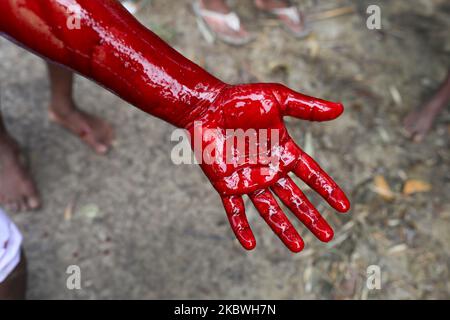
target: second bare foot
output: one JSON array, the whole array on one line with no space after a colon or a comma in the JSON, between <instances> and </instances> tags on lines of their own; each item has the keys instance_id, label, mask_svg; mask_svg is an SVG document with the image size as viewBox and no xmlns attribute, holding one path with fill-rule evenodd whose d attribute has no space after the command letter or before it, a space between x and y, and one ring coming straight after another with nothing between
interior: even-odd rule
<instances>
[{"instance_id":1,"label":"second bare foot","mask_svg":"<svg viewBox=\"0 0 450 320\"><path fill-rule=\"evenodd\" d=\"M425 110L411 112L404 120L404 126L409 136L416 142L421 142L425 137L432 127L434 122L435 116L434 114L425 109Z\"/></svg>"},{"instance_id":2,"label":"second bare foot","mask_svg":"<svg viewBox=\"0 0 450 320\"><path fill-rule=\"evenodd\" d=\"M97 117L80 110L71 102L59 102L58 105L51 104L49 110L49 116L51 121L57 123L77 136L99 154L106 154L111 147L114 136L113 128L105 121ZM61 106L61 104L70 104L70 106Z\"/></svg>"},{"instance_id":3,"label":"second bare foot","mask_svg":"<svg viewBox=\"0 0 450 320\"><path fill-rule=\"evenodd\" d=\"M19 146L12 138L6 135L2 135L0 138L0 205L8 211L16 212L39 208L41 203L33 181L29 173L25 167L24 162L21 158Z\"/></svg>"},{"instance_id":4,"label":"second bare foot","mask_svg":"<svg viewBox=\"0 0 450 320\"><path fill-rule=\"evenodd\" d=\"M431 129L437 117L445 107L449 106L450 100L450 72L449 72L445 81L441 85L439 89L435 94L420 110L416 110L407 115L404 121L404 127L409 136L416 142L422 141Z\"/></svg>"}]
</instances>

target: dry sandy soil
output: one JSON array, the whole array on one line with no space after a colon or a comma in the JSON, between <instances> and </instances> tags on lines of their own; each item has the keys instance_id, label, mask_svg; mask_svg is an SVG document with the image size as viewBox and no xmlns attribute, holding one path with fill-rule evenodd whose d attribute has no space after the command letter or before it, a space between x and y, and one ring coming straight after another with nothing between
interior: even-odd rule
<instances>
[{"instance_id":1,"label":"dry sandy soil","mask_svg":"<svg viewBox=\"0 0 450 320\"><path fill-rule=\"evenodd\" d=\"M197 166L173 166L170 156L172 127L136 109L82 77L76 80L76 100L80 106L108 119L118 131L114 150L106 157L96 156L75 138L50 123L47 118L48 84L43 61L3 39L0 40L0 84L3 110L10 130L22 144L45 204L42 210L12 216L23 231L30 267L29 297L43 299L166 298L382 299L450 298L449 268L450 240L450 192L449 111L442 113L432 131L423 143L416 144L407 139L401 125L405 115L425 101L443 79L450 64L450 3L444 0L385 1L310 0L300 2L314 25L314 33L304 41L294 40L271 20L256 12L248 0L234 6L257 37L253 43L241 48L233 48L221 43L209 44L201 36L187 0L156 0L138 14L141 20L184 54L228 82L277 81L308 94L344 102L347 112L339 119L329 123L309 123L293 120L287 122L290 132L344 188L351 198L352 210L346 215L338 215L311 192L306 192L335 228L336 238L329 244L322 244L291 216L306 241L304 253L291 254L248 205L249 219L259 244L253 252L246 252L238 245L230 229L219 198ZM379 4L382 14L382 30L366 29L366 9L369 4ZM82 290L66 289L67 266L79 265L82 272ZM382 275L381 290L369 290L366 285L368 265L379 265ZM406 195L403 188L413 180L431 190Z\"/></svg>"}]
</instances>

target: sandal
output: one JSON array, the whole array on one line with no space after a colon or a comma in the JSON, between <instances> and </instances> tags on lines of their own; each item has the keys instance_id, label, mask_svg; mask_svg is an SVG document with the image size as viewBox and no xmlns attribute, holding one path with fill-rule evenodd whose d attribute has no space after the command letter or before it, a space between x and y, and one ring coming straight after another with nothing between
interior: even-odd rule
<instances>
[{"instance_id":1,"label":"sandal","mask_svg":"<svg viewBox=\"0 0 450 320\"><path fill-rule=\"evenodd\" d=\"M239 46L247 44L255 38L245 30L242 26L238 15L234 12L232 12L225 14L205 9L201 7L201 2L197 0L192 5L194 13L196 16L199 29L205 39L209 43L213 43L216 38L228 44Z\"/></svg>"},{"instance_id":2,"label":"sandal","mask_svg":"<svg viewBox=\"0 0 450 320\"><path fill-rule=\"evenodd\" d=\"M311 33L311 29L307 23L302 12L295 6L283 8L276 8L268 10L260 7L260 9L272 15L275 15L282 24L285 29L295 37L300 39L305 38Z\"/></svg>"}]
</instances>

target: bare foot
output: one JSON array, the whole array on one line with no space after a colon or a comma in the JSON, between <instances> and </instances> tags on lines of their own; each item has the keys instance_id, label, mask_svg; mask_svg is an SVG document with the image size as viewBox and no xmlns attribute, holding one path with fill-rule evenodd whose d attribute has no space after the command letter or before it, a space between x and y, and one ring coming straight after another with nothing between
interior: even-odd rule
<instances>
[{"instance_id":1,"label":"bare foot","mask_svg":"<svg viewBox=\"0 0 450 320\"><path fill-rule=\"evenodd\" d=\"M6 135L2 135L0 138L0 205L9 211L18 212L32 209L36 209L40 207L40 200L32 179L25 167L23 159L21 159L20 150L18 144L10 137Z\"/></svg>"},{"instance_id":2,"label":"bare foot","mask_svg":"<svg viewBox=\"0 0 450 320\"><path fill-rule=\"evenodd\" d=\"M429 112L427 108L424 108L423 110L411 112L405 119L404 126L409 136L416 142L421 142L425 137L432 127L433 125L436 114Z\"/></svg>"},{"instance_id":3,"label":"bare foot","mask_svg":"<svg viewBox=\"0 0 450 320\"><path fill-rule=\"evenodd\" d=\"M416 142L422 141L426 135L431 129L437 116L450 102L450 72L449 70L446 80L442 84L437 92L420 110L411 112L404 120L404 127L409 135Z\"/></svg>"},{"instance_id":4,"label":"bare foot","mask_svg":"<svg viewBox=\"0 0 450 320\"><path fill-rule=\"evenodd\" d=\"M114 138L114 133L112 128L106 121L84 112L78 109L72 102L59 102L57 106L53 103L49 106L49 116L50 120L60 125L76 135L99 154L106 154L111 147L112 142ZM69 103L71 106L61 106L61 104L66 104Z\"/></svg>"}]
</instances>

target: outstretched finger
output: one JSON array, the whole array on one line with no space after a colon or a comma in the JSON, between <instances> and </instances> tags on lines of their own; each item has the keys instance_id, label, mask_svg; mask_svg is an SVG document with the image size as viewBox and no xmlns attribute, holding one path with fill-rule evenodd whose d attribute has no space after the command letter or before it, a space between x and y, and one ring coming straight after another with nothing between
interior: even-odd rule
<instances>
[{"instance_id":1,"label":"outstretched finger","mask_svg":"<svg viewBox=\"0 0 450 320\"><path fill-rule=\"evenodd\" d=\"M243 247L248 250L252 250L256 245L256 241L245 214L245 208L244 203L241 196L222 196L222 201L230 223L231 227L237 238Z\"/></svg>"},{"instance_id":2,"label":"outstretched finger","mask_svg":"<svg viewBox=\"0 0 450 320\"><path fill-rule=\"evenodd\" d=\"M327 121L335 119L343 113L344 109L343 105L340 103L328 101L309 96L302 94L280 85L280 86L273 90L273 92L281 105L283 111L283 115L288 116L292 116L300 119L314 121Z\"/></svg>"},{"instance_id":3,"label":"outstretched finger","mask_svg":"<svg viewBox=\"0 0 450 320\"><path fill-rule=\"evenodd\" d=\"M324 242L328 242L332 239L334 234L333 230L317 210L306 197L296 184L292 180L290 177L287 176L277 181L271 188L274 192L281 200L298 218L318 239Z\"/></svg>"},{"instance_id":4,"label":"outstretched finger","mask_svg":"<svg viewBox=\"0 0 450 320\"><path fill-rule=\"evenodd\" d=\"M304 243L302 239L280 208L276 201L276 200L269 190L258 190L248 195L256 208L265 221L289 249L294 252L300 252L304 247Z\"/></svg>"},{"instance_id":5,"label":"outstretched finger","mask_svg":"<svg viewBox=\"0 0 450 320\"><path fill-rule=\"evenodd\" d=\"M335 209L340 212L347 212L350 208L350 203L343 191L340 188L326 172L308 155L299 148L300 156L297 164L293 171L296 175L317 192Z\"/></svg>"}]
</instances>

